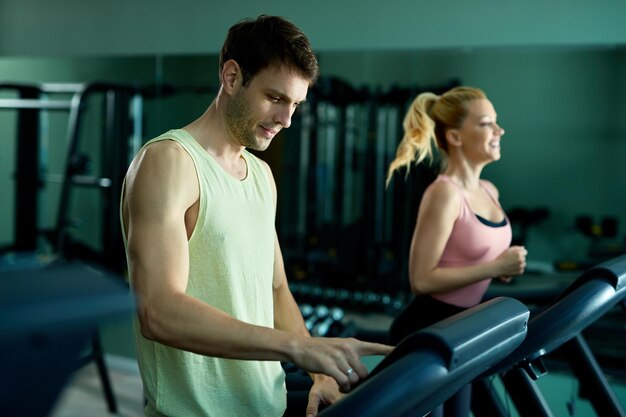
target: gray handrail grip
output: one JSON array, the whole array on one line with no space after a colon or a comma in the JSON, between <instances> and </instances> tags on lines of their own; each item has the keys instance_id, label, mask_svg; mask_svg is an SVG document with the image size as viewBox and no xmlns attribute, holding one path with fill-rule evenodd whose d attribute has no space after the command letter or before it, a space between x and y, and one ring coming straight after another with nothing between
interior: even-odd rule
<instances>
[{"instance_id":1,"label":"gray handrail grip","mask_svg":"<svg viewBox=\"0 0 626 417\"><path fill-rule=\"evenodd\" d=\"M498 297L412 334L406 338L375 368L367 379L348 396L319 415L326 417L350 415L355 416L400 416L410 411L414 413L427 412L445 400L492 365L502 359L521 344L527 332L528 310L524 304L511 298Z\"/></svg>"}]
</instances>

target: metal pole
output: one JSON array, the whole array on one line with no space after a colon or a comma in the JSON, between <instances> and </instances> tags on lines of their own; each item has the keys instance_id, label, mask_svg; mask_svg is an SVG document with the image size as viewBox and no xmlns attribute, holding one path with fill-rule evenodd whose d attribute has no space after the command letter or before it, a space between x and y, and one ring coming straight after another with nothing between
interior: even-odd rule
<instances>
[{"instance_id":1,"label":"metal pole","mask_svg":"<svg viewBox=\"0 0 626 417\"><path fill-rule=\"evenodd\" d=\"M502 379L507 391L514 403L521 417L554 417L545 399L534 382L524 370L516 367L502 375Z\"/></svg>"},{"instance_id":2,"label":"metal pole","mask_svg":"<svg viewBox=\"0 0 626 417\"><path fill-rule=\"evenodd\" d=\"M598 416L607 417L624 417L625 413L604 375L588 345L582 335L580 334L559 348L560 352L565 356L580 384L580 391L582 397L589 399Z\"/></svg>"}]
</instances>

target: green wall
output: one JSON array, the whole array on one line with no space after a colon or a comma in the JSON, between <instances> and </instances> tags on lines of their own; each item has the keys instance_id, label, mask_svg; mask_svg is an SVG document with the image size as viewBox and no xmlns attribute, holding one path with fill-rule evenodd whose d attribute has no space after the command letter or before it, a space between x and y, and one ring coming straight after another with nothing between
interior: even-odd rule
<instances>
[{"instance_id":1,"label":"green wall","mask_svg":"<svg viewBox=\"0 0 626 417\"><path fill-rule=\"evenodd\" d=\"M614 216L620 219L620 237L626 233L626 174L622 156L626 154L626 48L564 48L544 47L540 48L477 48L472 50L382 51L321 52L319 57L323 75L341 76L355 86L366 85L387 88L392 85L438 85L454 79L483 88L495 104L501 123L505 129L502 160L486 168L485 176L498 184L505 209L520 206L531 208L547 207L553 215L540 226L531 229L529 240L530 259L541 261L583 257L590 242L573 228L576 216L588 214L598 221L604 216ZM217 56L172 56L167 58L144 57L92 58L26 58L0 59L0 73L5 80L35 82L73 82L91 80L134 81L146 85L161 82L190 86L216 86ZM181 126L199 115L213 97L210 90L145 101L146 138L152 137L169 128ZM12 181L14 146L14 116L0 111L4 139L0 145L0 184L5 196L0 202L0 245L9 243L13 235ZM50 171L60 172L64 159L66 118L55 113L49 117L49 133L45 138ZM94 193L83 192L77 200L75 209L82 219L80 233L89 239L98 240L99 226L92 214L98 211L100 201ZM51 227L56 216L58 185L49 184L43 194L43 224ZM85 128L97 134L97 117Z\"/></svg>"},{"instance_id":2,"label":"green wall","mask_svg":"<svg viewBox=\"0 0 626 417\"><path fill-rule=\"evenodd\" d=\"M626 43L626 3L621 0L604 0L600 2L585 0L471 0L388 0L319 0L315 1L273 0L235 0L224 2L213 2L205 0L179 0L175 4L167 0L111 0L105 1L63 0L48 1L32 0L1 0L0 5L0 55L17 55L62 56L186 54L218 53L230 24L242 18L264 13L286 16L303 27L318 51L372 50L441 48L458 48L563 45L596 45Z\"/></svg>"}]
</instances>

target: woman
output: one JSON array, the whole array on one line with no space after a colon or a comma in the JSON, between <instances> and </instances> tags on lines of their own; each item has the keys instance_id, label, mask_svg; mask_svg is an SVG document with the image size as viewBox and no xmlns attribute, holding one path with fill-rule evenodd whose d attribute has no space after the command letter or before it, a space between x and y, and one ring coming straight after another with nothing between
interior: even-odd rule
<instances>
[{"instance_id":1,"label":"woman","mask_svg":"<svg viewBox=\"0 0 626 417\"><path fill-rule=\"evenodd\" d=\"M442 152L443 158L442 172L426 190L422 198L410 249L409 270L411 291L417 296L395 320L390 331L391 342L395 344L407 335L479 303L493 278L509 281L513 276L522 274L525 268L526 248L518 246L510 247L512 233L510 224L498 200L498 191L492 183L480 178L483 167L501 158L501 141L504 131L497 123L497 117L494 107L481 90L470 87L456 87L440 96L430 93L420 94L413 102L404 119L404 137L397 148L397 156L389 166L387 185L396 171L432 157L435 146ZM464 416L469 415L470 391L469 385L431 415Z\"/></svg>"}]
</instances>

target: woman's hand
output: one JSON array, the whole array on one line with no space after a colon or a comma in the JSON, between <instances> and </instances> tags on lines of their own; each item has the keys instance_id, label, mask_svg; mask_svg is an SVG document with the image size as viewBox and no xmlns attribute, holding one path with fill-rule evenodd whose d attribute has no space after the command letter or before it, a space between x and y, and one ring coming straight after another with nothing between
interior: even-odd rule
<instances>
[{"instance_id":1,"label":"woman's hand","mask_svg":"<svg viewBox=\"0 0 626 417\"><path fill-rule=\"evenodd\" d=\"M523 274L526 264L526 260L527 250L522 246L511 246L499 255L495 260L497 266L497 270L494 276L499 277L505 281L503 282L509 282L505 280L508 279L510 281L511 277Z\"/></svg>"}]
</instances>

